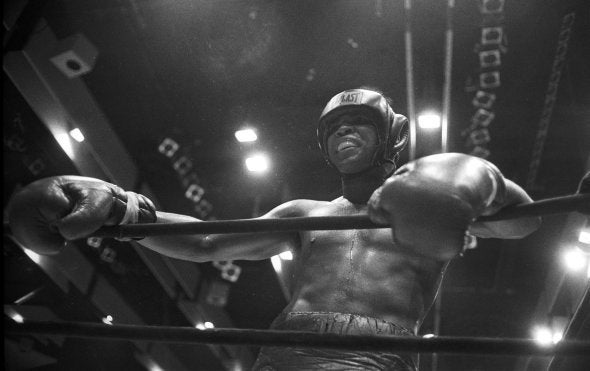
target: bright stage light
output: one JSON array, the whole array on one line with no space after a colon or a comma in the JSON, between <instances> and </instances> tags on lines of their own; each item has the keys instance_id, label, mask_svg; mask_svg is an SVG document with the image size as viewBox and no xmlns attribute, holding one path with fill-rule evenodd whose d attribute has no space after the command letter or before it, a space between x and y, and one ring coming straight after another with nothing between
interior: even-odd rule
<instances>
[{"instance_id":1,"label":"bright stage light","mask_svg":"<svg viewBox=\"0 0 590 371\"><path fill-rule=\"evenodd\" d=\"M74 153L72 143L70 137L70 135L66 133L61 133L63 134L56 134L55 138L59 144L69 157L73 159L74 157Z\"/></svg>"},{"instance_id":2,"label":"bright stage light","mask_svg":"<svg viewBox=\"0 0 590 371\"><path fill-rule=\"evenodd\" d=\"M11 315L10 313L10 318L16 322L19 323L23 323L24 321L24 320L23 316L17 313L12 313Z\"/></svg>"},{"instance_id":3,"label":"bright stage light","mask_svg":"<svg viewBox=\"0 0 590 371\"><path fill-rule=\"evenodd\" d=\"M587 244L590 244L590 230L583 230L580 232L579 239L578 237L579 242Z\"/></svg>"},{"instance_id":4,"label":"bright stage light","mask_svg":"<svg viewBox=\"0 0 590 371\"><path fill-rule=\"evenodd\" d=\"M70 136L76 140L78 142L82 142L86 139L85 138L80 129L76 128L69 132Z\"/></svg>"},{"instance_id":5,"label":"bright stage light","mask_svg":"<svg viewBox=\"0 0 590 371\"><path fill-rule=\"evenodd\" d=\"M269 167L269 162L268 157L262 154L258 154L247 158L246 159L245 161L247 169L251 172L256 172L261 173L266 171Z\"/></svg>"},{"instance_id":6,"label":"bright stage light","mask_svg":"<svg viewBox=\"0 0 590 371\"><path fill-rule=\"evenodd\" d=\"M574 247L564 252L563 258L565 264L568 269L575 272L580 270L586 267L587 261L586 254L578 248Z\"/></svg>"},{"instance_id":7,"label":"bright stage light","mask_svg":"<svg viewBox=\"0 0 590 371\"><path fill-rule=\"evenodd\" d=\"M235 136L238 141L241 142L252 142L257 140L257 136L253 129L243 129L235 132Z\"/></svg>"},{"instance_id":8,"label":"bright stage light","mask_svg":"<svg viewBox=\"0 0 590 371\"><path fill-rule=\"evenodd\" d=\"M285 260L293 260L293 255L291 251L285 251L279 254L280 259Z\"/></svg>"},{"instance_id":9,"label":"bright stage light","mask_svg":"<svg viewBox=\"0 0 590 371\"><path fill-rule=\"evenodd\" d=\"M102 322L109 325L112 325L113 317L110 315L108 315L102 318Z\"/></svg>"},{"instance_id":10,"label":"bright stage light","mask_svg":"<svg viewBox=\"0 0 590 371\"><path fill-rule=\"evenodd\" d=\"M535 341L539 344L543 346L547 346L553 343L553 334L551 330L547 327L545 326L539 326L534 329L533 333L533 337Z\"/></svg>"},{"instance_id":11,"label":"bright stage light","mask_svg":"<svg viewBox=\"0 0 590 371\"><path fill-rule=\"evenodd\" d=\"M206 327L205 326L203 323L199 323L195 325L195 329L196 328L200 330L205 330Z\"/></svg>"},{"instance_id":12,"label":"bright stage light","mask_svg":"<svg viewBox=\"0 0 590 371\"><path fill-rule=\"evenodd\" d=\"M440 127L441 125L441 119L440 115L433 113L426 113L418 116L418 123L420 128L427 129L435 129Z\"/></svg>"},{"instance_id":13,"label":"bright stage light","mask_svg":"<svg viewBox=\"0 0 590 371\"><path fill-rule=\"evenodd\" d=\"M28 249L24 249L25 254L34 262L37 264L40 264L42 259L42 256L33 251Z\"/></svg>"},{"instance_id":14,"label":"bright stage light","mask_svg":"<svg viewBox=\"0 0 590 371\"><path fill-rule=\"evenodd\" d=\"M282 264L279 255L276 255L271 257L271 262L275 272L280 273L282 270Z\"/></svg>"}]
</instances>

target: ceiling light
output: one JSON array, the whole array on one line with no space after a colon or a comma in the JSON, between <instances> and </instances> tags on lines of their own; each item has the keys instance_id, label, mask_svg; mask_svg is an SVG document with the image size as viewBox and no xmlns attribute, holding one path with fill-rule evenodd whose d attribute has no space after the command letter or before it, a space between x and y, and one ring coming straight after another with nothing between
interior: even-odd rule
<instances>
[{"instance_id":1,"label":"ceiling light","mask_svg":"<svg viewBox=\"0 0 590 371\"><path fill-rule=\"evenodd\" d=\"M185 197L191 200L196 203L198 203L202 198L205 192L203 188L200 186L196 184L192 183L186 190L185 193Z\"/></svg>"},{"instance_id":2,"label":"ceiling light","mask_svg":"<svg viewBox=\"0 0 590 371\"><path fill-rule=\"evenodd\" d=\"M552 344L553 340L553 334L551 330L547 327L545 326L539 326L534 329L533 333L533 337L538 344L545 346Z\"/></svg>"},{"instance_id":3,"label":"ceiling light","mask_svg":"<svg viewBox=\"0 0 590 371\"><path fill-rule=\"evenodd\" d=\"M503 27L483 27L481 34L481 44L486 45L501 44L503 36Z\"/></svg>"},{"instance_id":4,"label":"ceiling light","mask_svg":"<svg viewBox=\"0 0 590 371\"><path fill-rule=\"evenodd\" d=\"M170 158L174 155L179 148L179 144L172 139L167 137L162 142L158 147L159 152Z\"/></svg>"},{"instance_id":5,"label":"ceiling light","mask_svg":"<svg viewBox=\"0 0 590 371\"><path fill-rule=\"evenodd\" d=\"M482 0L480 3L480 12L483 14L497 14L502 12L504 8L504 0Z\"/></svg>"},{"instance_id":6,"label":"ceiling light","mask_svg":"<svg viewBox=\"0 0 590 371\"><path fill-rule=\"evenodd\" d=\"M587 261L586 260L586 256L583 251L576 247L565 251L563 256L564 262L567 268L572 271L578 271L582 269L586 266Z\"/></svg>"},{"instance_id":7,"label":"ceiling light","mask_svg":"<svg viewBox=\"0 0 590 371\"><path fill-rule=\"evenodd\" d=\"M21 315L15 312L9 315L11 319L18 323L23 323L24 321L24 317Z\"/></svg>"},{"instance_id":8,"label":"ceiling light","mask_svg":"<svg viewBox=\"0 0 590 371\"><path fill-rule=\"evenodd\" d=\"M293 260L293 255L291 251L285 251L279 254L280 259L285 260Z\"/></svg>"},{"instance_id":9,"label":"ceiling light","mask_svg":"<svg viewBox=\"0 0 590 371\"><path fill-rule=\"evenodd\" d=\"M268 157L262 154L258 154L247 158L246 159L245 161L247 169L252 172L257 172L261 173L266 171L269 166L269 162Z\"/></svg>"},{"instance_id":10,"label":"ceiling light","mask_svg":"<svg viewBox=\"0 0 590 371\"><path fill-rule=\"evenodd\" d=\"M492 106L496 99L496 95L492 93L485 92L485 91L478 90L475 95L475 96L472 101L472 104L476 107L490 109Z\"/></svg>"},{"instance_id":11,"label":"ceiling light","mask_svg":"<svg viewBox=\"0 0 590 371\"><path fill-rule=\"evenodd\" d=\"M42 256L31 250L27 249L23 249L26 255L29 256L30 259L37 264L40 264L42 260Z\"/></svg>"},{"instance_id":12,"label":"ceiling light","mask_svg":"<svg viewBox=\"0 0 590 371\"><path fill-rule=\"evenodd\" d=\"M252 142L257 140L257 136L253 129L244 129L243 130L239 130L235 132L235 136L238 141L241 142Z\"/></svg>"},{"instance_id":13,"label":"ceiling light","mask_svg":"<svg viewBox=\"0 0 590 371\"><path fill-rule=\"evenodd\" d=\"M493 50L481 51L479 53L480 66L483 68L500 66L501 64L500 52L497 48Z\"/></svg>"},{"instance_id":14,"label":"ceiling light","mask_svg":"<svg viewBox=\"0 0 590 371\"><path fill-rule=\"evenodd\" d=\"M204 323L204 327L207 329L211 329L215 327L213 323L212 322L208 322L208 321Z\"/></svg>"},{"instance_id":15,"label":"ceiling light","mask_svg":"<svg viewBox=\"0 0 590 371\"><path fill-rule=\"evenodd\" d=\"M110 315L108 315L102 318L102 322L109 325L112 325L113 317Z\"/></svg>"},{"instance_id":16,"label":"ceiling light","mask_svg":"<svg viewBox=\"0 0 590 371\"><path fill-rule=\"evenodd\" d=\"M74 159L74 153L72 143L70 139L70 134L69 136L67 133L57 134L55 137L57 141L62 148L70 158Z\"/></svg>"},{"instance_id":17,"label":"ceiling light","mask_svg":"<svg viewBox=\"0 0 590 371\"><path fill-rule=\"evenodd\" d=\"M552 343L555 344L562 340L563 338L563 333L559 332L554 332L552 335Z\"/></svg>"},{"instance_id":18,"label":"ceiling light","mask_svg":"<svg viewBox=\"0 0 590 371\"><path fill-rule=\"evenodd\" d=\"M500 80L500 73L497 71L491 71L493 72L488 72L482 73L479 75L480 85L481 88L489 88L487 89L495 88L499 87L501 85Z\"/></svg>"},{"instance_id":19,"label":"ceiling light","mask_svg":"<svg viewBox=\"0 0 590 371\"><path fill-rule=\"evenodd\" d=\"M582 230L580 233L578 240L580 242L586 244L590 244L590 230Z\"/></svg>"},{"instance_id":20,"label":"ceiling light","mask_svg":"<svg viewBox=\"0 0 590 371\"><path fill-rule=\"evenodd\" d=\"M280 257L277 255L271 257L271 262L275 271L275 272L280 273L282 270L282 266Z\"/></svg>"},{"instance_id":21,"label":"ceiling light","mask_svg":"<svg viewBox=\"0 0 590 371\"><path fill-rule=\"evenodd\" d=\"M418 116L418 123L420 128L427 129L434 129L439 128L441 124L441 120L440 115L432 113L425 113L427 114L422 114Z\"/></svg>"},{"instance_id":22,"label":"ceiling light","mask_svg":"<svg viewBox=\"0 0 590 371\"><path fill-rule=\"evenodd\" d=\"M494 112L481 108L479 108L474 114L471 119L472 124L477 127L485 127L489 126L489 125L495 117L495 116Z\"/></svg>"},{"instance_id":23,"label":"ceiling light","mask_svg":"<svg viewBox=\"0 0 590 371\"><path fill-rule=\"evenodd\" d=\"M198 323L195 325L195 329L196 328L200 330L205 330L205 325L202 323Z\"/></svg>"},{"instance_id":24,"label":"ceiling light","mask_svg":"<svg viewBox=\"0 0 590 371\"><path fill-rule=\"evenodd\" d=\"M76 128L74 129L73 129L69 132L70 136L76 140L78 142L83 142L85 138L80 129Z\"/></svg>"}]
</instances>

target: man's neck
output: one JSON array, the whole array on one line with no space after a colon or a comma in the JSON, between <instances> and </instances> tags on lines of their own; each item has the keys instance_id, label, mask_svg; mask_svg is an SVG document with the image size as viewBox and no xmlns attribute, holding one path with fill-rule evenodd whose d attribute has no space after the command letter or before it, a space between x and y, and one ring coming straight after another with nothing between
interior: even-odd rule
<instances>
[{"instance_id":1,"label":"man's neck","mask_svg":"<svg viewBox=\"0 0 590 371\"><path fill-rule=\"evenodd\" d=\"M354 204L366 204L375 190L382 185L390 173L383 168L385 167L373 167L355 174L343 174L341 175L343 197Z\"/></svg>"}]
</instances>

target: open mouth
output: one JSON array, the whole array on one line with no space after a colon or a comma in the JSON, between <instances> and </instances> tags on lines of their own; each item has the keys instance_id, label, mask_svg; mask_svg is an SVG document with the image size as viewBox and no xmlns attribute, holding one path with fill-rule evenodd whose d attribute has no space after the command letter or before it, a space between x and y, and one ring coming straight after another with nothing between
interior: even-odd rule
<instances>
[{"instance_id":1,"label":"open mouth","mask_svg":"<svg viewBox=\"0 0 590 371\"><path fill-rule=\"evenodd\" d=\"M358 145L352 141L348 140L341 143L337 146L337 151L340 152L347 149L351 148L355 148L359 146Z\"/></svg>"}]
</instances>

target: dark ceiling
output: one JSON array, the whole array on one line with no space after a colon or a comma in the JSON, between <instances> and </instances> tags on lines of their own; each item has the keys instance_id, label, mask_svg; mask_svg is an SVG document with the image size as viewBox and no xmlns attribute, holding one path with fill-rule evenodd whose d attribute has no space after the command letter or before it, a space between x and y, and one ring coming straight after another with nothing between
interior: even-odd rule
<instances>
[{"instance_id":1,"label":"dark ceiling","mask_svg":"<svg viewBox=\"0 0 590 371\"><path fill-rule=\"evenodd\" d=\"M206 219L252 218L289 199L302 198L329 200L339 195L339 178L323 161L315 140L315 122L327 99L344 88L374 86L392 98L394 110L409 116L404 30L408 21L413 39L413 97L416 112L443 109L446 11L446 1L415 0L410 15L404 9L404 1L366 0L286 1L59 0L43 3L39 15L59 40L81 32L99 52L93 70L80 77L139 169L139 181L149 184L163 210L199 216L183 194L188 182L198 182L213 208ZM457 0L451 22L454 38L450 86L449 151L472 153L473 117L477 109L472 100L479 91L496 94L486 140L481 145L506 176L526 188L535 200L574 193L582 176L590 167L590 121L589 16L586 1L485 1ZM563 215L547 217L542 230L521 241L479 240L479 247L452 263L441 292L440 317L428 316L421 333L432 332L440 318L440 334L456 336L529 337L532 319L544 290L570 219ZM10 78L4 74L4 206L15 188L44 176L78 172ZM117 253L116 265L81 241L80 250L123 295L147 324L186 326L190 324L139 256L124 243L113 241L108 246ZM33 304L48 307L62 320L98 321L102 314L76 289L64 293L5 235L4 263L5 305L37 289ZM239 263L242 275L230 286L225 310L237 328L266 328L286 303L279 281L269 261ZM23 368L33 370L97 370L142 369L130 344L66 340L61 347L34 343L40 353L50 355L57 362ZM522 358L439 357L437 370L526 370ZM207 347L177 347L173 350L189 369L208 370L227 369ZM5 53L17 53L23 46L14 41L22 30L6 21L9 15L39 7L41 1L5 1ZM262 177L251 176L242 165L245 155L262 150L272 158L271 172ZM418 157L441 151L432 134L417 132L416 152ZM235 142L234 131L247 125L257 129L259 140L252 145ZM481 42L483 27L503 27L502 42L491 46ZM499 50L501 65L482 68L480 51ZM157 149L166 137L181 145L172 161ZM499 87L481 87L480 74L494 71L500 75ZM184 176L174 169L173 162L184 156L193 166ZM220 272L208 263L198 265L202 276L212 281ZM43 158L45 166L41 171L31 172L33 158ZM15 132L27 144L24 152L14 148ZM493 8L503 4L500 12L484 15L481 5ZM433 361L426 356L420 370L434 369ZM27 36L32 37L44 30L37 28ZM552 82L556 99L550 100ZM24 339L14 340L22 349ZM109 146L99 140L93 146Z\"/></svg>"}]
</instances>

